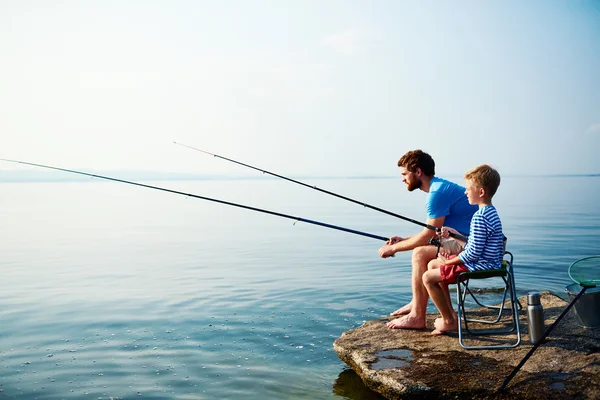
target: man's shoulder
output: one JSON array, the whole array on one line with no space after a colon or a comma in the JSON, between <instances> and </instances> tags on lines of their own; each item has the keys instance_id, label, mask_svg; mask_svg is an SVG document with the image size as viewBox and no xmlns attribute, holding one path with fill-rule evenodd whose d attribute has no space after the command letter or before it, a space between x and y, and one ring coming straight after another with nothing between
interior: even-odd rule
<instances>
[{"instance_id":1,"label":"man's shoulder","mask_svg":"<svg viewBox=\"0 0 600 400\"><path fill-rule=\"evenodd\" d=\"M435 176L431 179L430 186L430 191L432 192L439 191L443 191L458 190L462 192L465 190L462 186L454 182Z\"/></svg>"}]
</instances>

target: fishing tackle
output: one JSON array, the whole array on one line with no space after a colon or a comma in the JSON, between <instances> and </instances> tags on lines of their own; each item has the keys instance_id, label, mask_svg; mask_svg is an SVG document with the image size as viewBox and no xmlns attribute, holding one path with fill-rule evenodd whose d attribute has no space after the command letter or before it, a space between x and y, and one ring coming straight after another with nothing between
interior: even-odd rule
<instances>
[{"instance_id":1,"label":"fishing tackle","mask_svg":"<svg viewBox=\"0 0 600 400\"><path fill-rule=\"evenodd\" d=\"M88 176L98 178L134 185L167 192L214 202L227 205L255 211L277 216L311 224L321 226L371 238L388 242L389 238L360 231L312 220L290 215L268 210L216 199L164 188L115 178L89 173L68 169L33 163L22 161L0 158L0 161L15 163L56 170Z\"/></svg>"},{"instance_id":2,"label":"fishing tackle","mask_svg":"<svg viewBox=\"0 0 600 400\"><path fill-rule=\"evenodd\" d=\"M311 185L265 170L225 157L197 148L177 142L174 142L175 144L195 150L212 156L218 158L234 163L280 178L330 195L361 205L364 207L372 209L404 220L437 232L441 232L441 228L418 221L398 214L348 197ZM451 236L466 242L467 238L461 235L450 233Z\"/></svg>"},{"instance_id":3,"label":"fishing tackle","mask_svg":"<svg viewBox=\"0 0 600 400\"><path fill-rule=\"evenodd\" d=\"M436 246L437 249L436 254L436 258L438 257L440 250L440 249L442 245L441 241L435 238L431 238L428 240L428 244Z\"/></svg>"}]
</instances>

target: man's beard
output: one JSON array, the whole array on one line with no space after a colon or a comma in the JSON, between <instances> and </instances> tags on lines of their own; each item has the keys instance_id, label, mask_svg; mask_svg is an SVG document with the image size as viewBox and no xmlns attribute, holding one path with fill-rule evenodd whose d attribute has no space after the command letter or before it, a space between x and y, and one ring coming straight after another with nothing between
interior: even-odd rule
<instances>
[{"instance_id":1,"label":"man's beard","mask_svg":"<svg viewBox=\"0 0 600 400\"><path fill-rule=\"evenodd\" d=\"M408 191L412 191L411 192L417 189L420 189L422 185L422 180L419 179L414 182L409 183L407 186Z\"/></svg>"}]
</instances>

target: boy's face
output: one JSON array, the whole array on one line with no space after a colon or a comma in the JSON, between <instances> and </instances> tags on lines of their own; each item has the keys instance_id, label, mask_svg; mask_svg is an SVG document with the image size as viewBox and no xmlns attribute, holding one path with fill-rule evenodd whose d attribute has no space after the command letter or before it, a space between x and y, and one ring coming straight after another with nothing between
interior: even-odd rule
<instances>
[{"instance_id":1,"label":"boy's face","mask_svg":"<svg viewBox=\"0 0 600 400\"><path fill-rule=\"evenodd\" d=\"M483 198L484 192L482 188L478 186L471 180L467 179L465 182L465 186L466 188L465 193L468 199L469 204L479 204Z\"/></svg>"}]
</instances>

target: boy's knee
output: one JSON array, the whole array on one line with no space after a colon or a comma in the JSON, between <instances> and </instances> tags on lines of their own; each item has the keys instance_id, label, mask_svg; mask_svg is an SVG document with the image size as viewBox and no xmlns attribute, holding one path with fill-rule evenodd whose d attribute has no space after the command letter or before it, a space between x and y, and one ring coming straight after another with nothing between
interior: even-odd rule
<instances>
[{"instance_id":1,"label":"boy's knee","mask_svg":"<svg viewBox=\"0 0 600 400\"><path fill-rule=\"evenodd\" d=\"M438 260L430 260L427 265L427 269L430 270L438 268L437 261Z\"/></svg>"},{"instance_id":2,"label":"boy's knee","mask_svg":"<svg viewBox=\"0 0 600 400\"><path fill-rule=\"evenodd\" d=\"M424 285L433 286L431 285L436 285L442 282L442 278L439 272L439 269L435 269L433 270L429 270L424 273L422 277L422 278Z\"/></svg>"},{"instance_id":3,"label":"boy's knee","mask_svg":"<svg viewBox=\"0 0 600 400\"><path fill-rule=\"evenodd\" d=\"M424 284L427 285L431 284L432 282L432 273L429 271L427 271L423 274L422 279Z\"/></svg>"}]
</instances>

